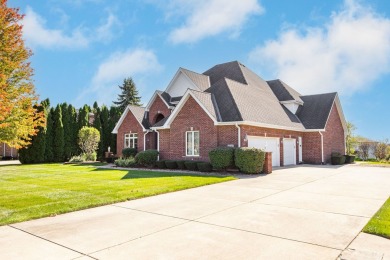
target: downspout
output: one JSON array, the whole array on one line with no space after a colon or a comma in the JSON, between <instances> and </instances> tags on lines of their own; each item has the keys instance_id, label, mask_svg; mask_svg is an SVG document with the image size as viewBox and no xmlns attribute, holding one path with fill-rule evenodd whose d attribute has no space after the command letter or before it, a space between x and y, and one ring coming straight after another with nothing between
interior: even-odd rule
<instances>
[{"instance_id":1,"label":"downspout","mask_svg":"<svg viewBox=\"0 0 390 260\"><path fill-rule=\"evenodd\" d=\"M324 151L323 142L323 135L321 131L319 131L319 133L321 136L321 155L322 163L320 164L325 164L324 161L324 154L323 149Z\"/></svg>"},{"instance_id":2,"label":"downspout","mask_svg":"<svg viewBox=\"0 0 390 260\"><path fill-rule=\"evenodd\" d=\"M159 153L160 147L159 143L160 139L159 132L157 130L153 130L157 133L157 150ZM158 160L160 160L160 157L158 153Z\"/></svg>"},{"instance_id":3,"label":"downspout","mask_svg":"<svg viewBox=\"0 0 390 260\"><path fill-rule=\"evenodd\" d=\"M144 141L143 139L144 143L144 152L146 149L146 136L149 132L150 131L146 131L144 134Z\"/></svg>"},{"instance_id":4,"label":"downspout","mask_svg":"<svg viewBox=\"0 0 390 260\"><path fill-rule=\"evenodd\" d=\"M238 124L237 122L235 125L238 130L238 147L241 147L241 129L239 125Z\"/></svg>"}]
</instances>

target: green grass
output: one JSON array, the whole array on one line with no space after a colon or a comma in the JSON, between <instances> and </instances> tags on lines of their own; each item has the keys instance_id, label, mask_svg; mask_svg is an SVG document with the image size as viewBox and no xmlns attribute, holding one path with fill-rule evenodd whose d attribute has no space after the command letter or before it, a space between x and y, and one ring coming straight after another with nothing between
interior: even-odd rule
<instances>
[{"instance_id":1,"label":"green grass","mask_svg":"<svg viewBox=\"0 0 390 260\"><path fill-rule=\"evenodd\" d=\"M91 165L37 164L39 165L20 165L0 166L0 225L24 221L83 209L107 204L170 192L231 180L235 177L201 175L182 173L104 169L99 169Z\"/></svg>"},{"instance_id":2,"label":"green grass","mask_svg":"<svg viewBox=\"0 0 390 260\"><path fill-rule=\"evenodd\" d=\"M364 226L363 232L364 232L384 237L389 238L390 238L390 197L371 219L365 227Z\"/></svg>"}]
</instances>

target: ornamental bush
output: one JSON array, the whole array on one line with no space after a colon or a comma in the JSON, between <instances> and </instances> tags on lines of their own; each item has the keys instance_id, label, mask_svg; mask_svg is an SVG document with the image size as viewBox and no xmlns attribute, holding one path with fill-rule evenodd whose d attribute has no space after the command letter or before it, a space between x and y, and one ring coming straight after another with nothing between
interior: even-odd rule
<instances>
[{"instance_id":1,"label":"ornamental bush","mask_svg":"<svg viewBox=\"0 0 390 260\"><path fill-rule=\"evenodd\" d=\"M158 158L159 152L156 150L146 150L140 152L135 156L135 160L137 164L144 166L151 167L155 166L156 163Z\"/></svg>"},{"instance_id":2,"label":"ornamental bush","mask_svg":"<svg viewBox=\"0 0 390 260\"><path fill-rule=\"evenodd\" d=\"M166 159L165 164L168 169L177 169L178 167L177 163L176 162L176 161L171 160L167 160Z\"/></svg>"},{"instance_id":3,"label":"ornamental bush","mask_svg":"<svg viewBox=\"0 0 390 260\"><path fill-rule=\"evenodd\" d=\"M157 168L161 169L165 169L166 168L165 161L166 160L160 160L156 162L156 164Z\"/></svg>"},{"instance_id":4,"label":"ornamental bush","mask_svg":"<svg viewBox=\"0 0 390 260\"><path fill-rule=\"evenodd\" d=\"M197 165L197 169L198 167L199 171L204 172L211 172L213 167L212 167L211 163L207 162L198 162Z\"/></svg>"},{"instance_id":5,"label":"ornamental bush","mask_svg":"<svg viewBox=\"0 0 390 260\"><path fill-rule=\"evenodd\" d=\"M197 162L195 161L187 161L184 163L186 168L187 169L191 171L196 171L198 170L197 166Z\"/></svg>"},{"instance_id":6,"label":"ornamental bush","mask_svg":"<svg viewBox=\"0 0 390 260\"><path fill-rule=\"evenodd\" d=\"M260 173L263 169L264 162L265 158L265 153L263 150L254 148L249 148L245 147L243 148L239 148L235 149L235 165L239 168L241 172L253 174Z\"/></svg>"},{"instance_id":7,"label":"ornamental bush","mask_svg":"<svg viewBox=\"0 0 390 260\"><path fill-rule=\"evenodd\" d=\"M137 149L135 148L124 148L122 151L122 156L125 158L133 157L133 158L135 157L137 153Z\"/></svg>"},{"instance_id":8,"label":"ornamental bush","mask_svg":"<svg viewBox=\"0 0 390 260\"><path fill-rule=\"evenodd\" d=\"M119 167L132 167L136 166L136 162L134 158L130 157L131 158L122 158L115 160L114 164Z\"/></svg>"},{"instance_id":9,"label":"ornamental bush","mask_svg":"<svg viewBox=\"0 0 390 260\"><path fill-rule=\"evenodd\" d=\"M185 161L181 160L180 161L176 161L176 163L178 167L178 169L185 170L186 169L185 165Z\"/></svg>"},{"instance_id":10,"label":"ornamental bush","mask_svg":"<svg viewBox=\"0 0 390 260\"><path fill-rule=\"evenodd\" d=\"M234 165L234 154L235 148L231 147L219 147L210 151L209 154L210 162L213 168L218 169L226 169L226 168Z\"/></svg>"}]
</instances>

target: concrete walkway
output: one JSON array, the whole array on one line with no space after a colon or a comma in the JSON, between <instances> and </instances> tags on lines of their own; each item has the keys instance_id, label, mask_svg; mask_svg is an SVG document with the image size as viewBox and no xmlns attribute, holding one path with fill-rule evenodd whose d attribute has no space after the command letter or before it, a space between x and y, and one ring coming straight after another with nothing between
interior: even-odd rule
<instances>
[{"instance_id":1,"label":"concrete walkway","mask_svg":"<svg viewBox=\"0 0 390 260\"><path fill-rule=\"evenodd\" d=\"M338 168L327 166L301 166L292 168L280 169L269 175L243 179L126 202L0 227L0 259L258 259L390 259L389 240L365 234L359 234L362 228L390 195L390 169L347 166Z\"/></svg>"}]
</instances>

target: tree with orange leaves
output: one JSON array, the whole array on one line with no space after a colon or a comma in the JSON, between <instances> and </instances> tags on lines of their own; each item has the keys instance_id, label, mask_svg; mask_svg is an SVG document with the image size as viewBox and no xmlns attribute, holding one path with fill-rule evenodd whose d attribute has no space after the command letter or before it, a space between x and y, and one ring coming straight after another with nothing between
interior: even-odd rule
<instances>
[{"instance_id":1,"label":"tree with orange leaves","mask_svg":"<svg viewBox=\"0 0 390 260\"><path fill-rule=\"evenodd\" d=\"M44 127L45 123L44 113L38 109L37 104L38 99L32 79L33 71L28 60L32 54L31 50L26 47L22 38L22 26L19 22L23 19L24 15L19 14L19 9L7 7L7 0L0 0L0 141L5 143L12 147L19 148L29 145L32 136L36 135L40 127Z\"/></svg>"}]
</instances>

